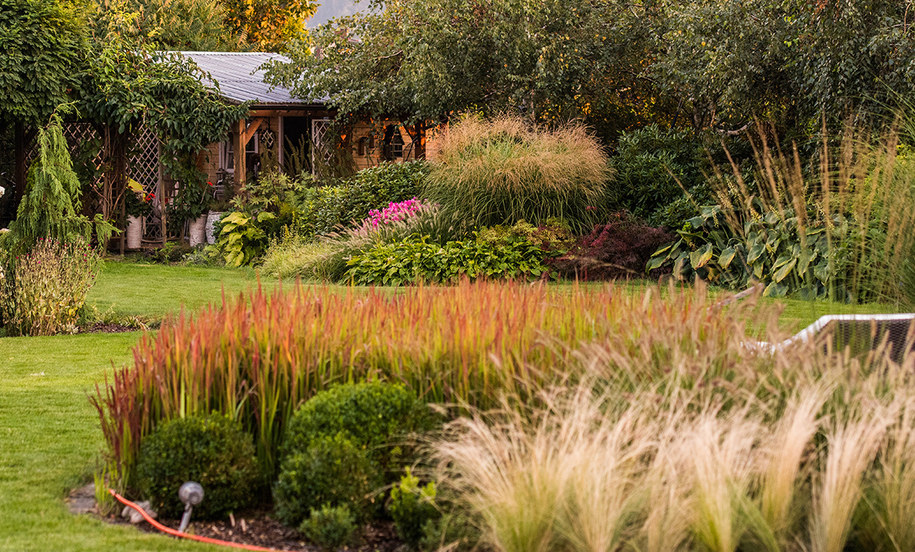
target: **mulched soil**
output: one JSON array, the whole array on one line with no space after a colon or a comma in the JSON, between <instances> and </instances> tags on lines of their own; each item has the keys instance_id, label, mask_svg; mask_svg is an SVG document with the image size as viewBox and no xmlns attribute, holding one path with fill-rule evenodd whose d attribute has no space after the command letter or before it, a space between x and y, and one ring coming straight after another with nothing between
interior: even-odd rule
<instances>
[{"instance_id":1,"label":"mulched soil","mask_svg":"<svg viewBox=\"0 0 915 552\"><path fill-rule=\"evenodd\" d=\"M227 541L272 548L292 552L320 552L322 548L308 544L298 532L285 526L273 519L265 512L248 512L242 517L237 517L233 520L208 522L202 521L192 521L187 531L194 534ZM401 546L394 533L393 525L389 523L380 523L364 527L360 544L354 547L347 547L342 549L357 552L393 552L399 550ZM174 529L178 528L180 520L159 520L162 524ZM157 532L148 523L140 523L139 529L149 532Z\"/></svg>"},{"instance_id":2,"label":"mulched soil","mask_svg":"<svg viewBox=\"0 0 915 552\"><path fill-rule=\"evenodd\" d=\"M120 333L137 331L141 328L114 323L95 323L88 325L79 327L77 333Z\"/></svg>"},{"instance_id":3,"label":"mulched soil","mask_svg":"<svg viewBox=\"0 0 915 552\"><path fill-rule=\"evenodd\" d=\"M231 542L271 548L279 551L298 552L320 552L321 548L307 543L298 532L283 525L271 517L268 511L253 510L223 521L211 521L192 520L187 532L194 534ZM356 546L341 549L356 552L393 552L403 550L403 545L396 537L392 522L378 522L363 528L360 543ZM89 484L71 492L66 500L72 513L93 515L113 524L130 525L127 520L117 515L99 516L95 505L93 487ZM137 525L138 530L154 533L159 532L145 521ZM156 520L169 528L177 529L181 520Z\"/></svg>"}]
</instances>

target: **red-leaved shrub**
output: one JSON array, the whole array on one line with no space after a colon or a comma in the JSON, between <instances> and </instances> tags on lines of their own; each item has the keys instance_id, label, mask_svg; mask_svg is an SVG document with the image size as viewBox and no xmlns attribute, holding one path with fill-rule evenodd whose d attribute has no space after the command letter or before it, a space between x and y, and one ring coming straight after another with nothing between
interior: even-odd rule
<instances>
[{"instance_id":1,"label":"red-leaved shrub","mask_svg":"<svg viewBox=\"0 0 915 552\"><path fill-rule=\"evenodd\" d=\"M555 259L548 260L547 264L564 276L575 277L582 280L600 280L641 277L646 275L645 267L652 254L660 247L673 241L674 237L663 229L647 225L625 214L615 214L608 223L596 226L590 233L580 238L575 246L566 254Z\"/></svg>"}]
</instances>

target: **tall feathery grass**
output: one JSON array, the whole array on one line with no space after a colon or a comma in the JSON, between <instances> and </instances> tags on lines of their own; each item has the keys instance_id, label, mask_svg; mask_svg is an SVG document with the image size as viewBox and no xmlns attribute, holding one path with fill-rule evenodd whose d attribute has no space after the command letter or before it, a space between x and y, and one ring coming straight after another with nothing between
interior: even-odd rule
<instances>
[{"instance_id":1,"label":"tall feathery grass","mask_svg":"<svg viewBox=\"0 0 915 552\"><path fill-rule=\"evenodd\" d=\"M734 401L711 398L702 388L668 387L661 397L648 379L637 393L625 394L602 381L603 368L574 384L558 386L526 406L474 412L451 423L446 433L430 444L442 495L451 497L451 507L469 512L479 526L480 543L496 551L537 550L602 551L631 550L791 551L908 550L912 541L911 516L915 504L912 453L906 447L912 433L913 355L901 366L884 358L868 365L840 354L828 355L806 347L789 355L818 356L823 369L792 388L767 394L751 389L733 394ZM794 358L772 359L776 375L791 372ZM840 392L831 382L857 372L855 383ZM742 376L732 381L740 387Z\"/></svg>"},{"instance_id":2,"label":"tall feathery grass","mask_svg":"<svg viewBox=\"0 0 915 552\"><path fill-rule=\"evenodd\" d=\"M440 205L443 213L459 218L469 226L511 225L522 219L538 225L553 217L565 219L575 230L586 231L605 216L605 185L611 173L609 162L598 141L579 124L569 124L552 129L533 127L520 117L505 115L488 120L470 115L450 126L440 141L437 160L427 180L424 197Z\"/></svg>"},{"instance_id":3,"label":"tall feathery grass","mask_svg":"<svg viewBox=\"0 0 915 552\"><path fill-rule=\"evenodd\" d=\"M915 455L910 451L915 428L915 358L911 352L897 365L885 346L857 358L845 350L833 351L828 339L765 353L747 344L745 335L709 342L703 322L692 326L693 334L673 332L665 323L676 318L660 316L640 325L638 315L627 319L637 340L618 339L581 345L576 352L583 377L546 390L538 400L508 401L515 407L475 411L450 424L448 432L429 446L437 467L433 472L452 507L469 512L477 522L482 545L496 551L520 550L518 543L545 542L548 549L590 552L595 550L830 551L853 550L908 550L915 535L910 521L915 510ZM550 515L526 515L531 503L549 505ZM661 345L685 338L695 345L691 348ZM706 321L722 315L715 309L708 309Z\"/></svg>"}]
</instances>

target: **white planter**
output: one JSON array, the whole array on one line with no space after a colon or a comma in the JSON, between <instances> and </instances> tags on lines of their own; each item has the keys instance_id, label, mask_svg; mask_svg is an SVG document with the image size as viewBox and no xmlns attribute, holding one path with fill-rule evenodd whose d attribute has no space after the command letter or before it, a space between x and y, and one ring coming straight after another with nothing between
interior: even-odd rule
<instances>
[{"instance_id":1,"label":"white planter","mask_svg":"<svg viewBox=\"0 0 915 552\"><path fill-rule=\"evenodd\" d=\"M216 240L215 229L215 223L223 216L223 212L210 211L206 218L206 240L208 244L214 244Z\"/></svg>"},{"instance_id":2,"label":"white planter","mask_svg":"<svg viewBox=\"0 0 915 552\"><path fill-rule=\"evenodd\" d=\"M206 229L207 215L202 215L196 219L192 219L189 223L189 230L188 234L189 244L193 247L206 243Z\"/></svg>"},{"instance_id":3,"label":"white planter","mask_svg":"<svg viewBox=\"0 0 915 552\"><path fill-rule=\"evenodd\" d=\"M126 248L130 250L137 250L141 248L143 233L143 220L139 217L127 216L126 241Z\"/></svg>"}]
</instances>

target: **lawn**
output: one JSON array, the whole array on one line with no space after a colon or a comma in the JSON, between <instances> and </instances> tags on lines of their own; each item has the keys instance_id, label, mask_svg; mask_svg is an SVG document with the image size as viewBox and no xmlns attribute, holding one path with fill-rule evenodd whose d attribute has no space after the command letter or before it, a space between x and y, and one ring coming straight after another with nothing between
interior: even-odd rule
<instances>
[{"instance_id":1,"label":"lawn","mask_svg":"<svg viewBox=\"0 0 915 552\"><path fill-rule=\"evenodd\" d=\"M63 501L66 491L89 480L103 442L95 414L87 398L96 383L102 381L111 367L125 364L140 333L92 334L35 338L0 338L0 482L0 550L85 550L120 549L165 550L205 550L205 544L181 543L166 537L142 533L130 527L112 526L86 516L70 516ZM220 299L223 290L232 295L257 284L257 274L252 271L107 262L88 301L100 311L154 320L183 308L194 309ZM891 305L847 306L828 302L779 301L784 307L781 323L793 329L806 325L825 313L854 313L895 311Z\"/></svg>"}]
</instances>

